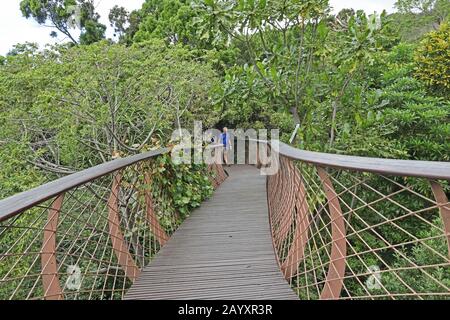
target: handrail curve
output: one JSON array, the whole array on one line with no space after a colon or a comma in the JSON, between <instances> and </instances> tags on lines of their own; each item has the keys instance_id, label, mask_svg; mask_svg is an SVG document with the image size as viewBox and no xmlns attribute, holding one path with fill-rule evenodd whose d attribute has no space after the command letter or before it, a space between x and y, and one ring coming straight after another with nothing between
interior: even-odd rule
<instances>
[{"instance_id":1,"label":"handrail curve","mask_svg":"<svg viewBox=\"0 0 450 320\"><path fill-rule=\"evenodd\" d=\"M204 189L202 198L212 190L204 179L184 181L184 175L177 176L175 181L152 179L153 175L167 170L153 159L179 149L165 148L111 161L56 180L0 201L0 299L44 299L48 300L77 299L122 299L127 290L156 253L162 248L184 219L173 202L177 195L168 197L166 189L174 182L196 184L194 190ZM209 145L201 149L212 149L213 162L205 168L198 168L213 188L217 188L227 177L221 163L222 145ZM182 197L183 204L192 199ZM192 148L179 150L188 153ZM200 196L191 194L197 201ZM176 173L169 171L170 176Z\"/></svg>"},{"instance_id":2,"label":"handrail curve","mask_svg":"<svg viewBox=\"0 0 450 320\"><path fill-rule=\"evenodd\" d=\"M281 164L277 173L267 177L267 193L272 234L275 252L285 278L302 299L450 299L450 243L448 185L450 181L450 162L383 159L330 154L300 150L280 142L259 140L260 143L267 144ZM296 189L293 197L291 189L294 184ZM278 186L290 186L280 191Z\"/></svg>"},{"instance_id":3,"label":"handrail curve","mask_svg":"<svg viewBox=\"0 0 450 320\"><path fill-rule=\"evenodd\" d=\"M450 299L450 218L450 205L448 198L450 175L450 162L383 159L330 154L300 150L278 141L253 140L257 145L256 166L268 176L266 185L270 227L274 249L280 271L301 299ZM120 299L152 258L170 238L183 220L167 197L164 182L160 186L151 176L162 168L152 160L169 152L174 148L163 148L157 150L101 164L0 201L0 241L0 279L0 299ZM222 165L223 157L221 144L206 146L214 150L213 160L203 172L215 190L228 176ZM274 164L279 168L275 173L266 168ZM201 188L205 180L199 179L195 188ZM262 152L272 153L277 159L266 157ZM181 195L176 201L190 201Z\"/></svg>"},{"instance_id":4,"label":"handrail curve","mask_svg":"<svg viewBox=\"0 0 450 320\"><path fill-rule=\"evenodd\" d=\"M155 157L170 152L168 147L124 158L118 159L92 167L58 179L2 200L0 200L0 222L6 220L19 213L56 196L67 191L116 171L132 165Z\"/></svg>"}]
</instances>

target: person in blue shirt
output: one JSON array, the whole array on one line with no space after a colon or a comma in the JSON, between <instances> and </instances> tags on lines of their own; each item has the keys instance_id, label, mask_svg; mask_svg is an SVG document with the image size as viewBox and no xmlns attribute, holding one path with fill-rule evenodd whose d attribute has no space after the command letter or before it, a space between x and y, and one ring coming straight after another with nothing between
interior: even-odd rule
<instances>
[{"instance_id":1,"label":"person in blue shirt","mask_svg":"<svg viewBox=\"0 0 450 320\"><path fill-rule=\"evenodd\" d=\"M228 153L230 149L231 151L231 147L230 134L229 136L227 127L223 127L223 132L220 137L220 141L223 145L223 153L224 161L227 166L229 166L228 157Z\"/></svg>"}]
</instances>

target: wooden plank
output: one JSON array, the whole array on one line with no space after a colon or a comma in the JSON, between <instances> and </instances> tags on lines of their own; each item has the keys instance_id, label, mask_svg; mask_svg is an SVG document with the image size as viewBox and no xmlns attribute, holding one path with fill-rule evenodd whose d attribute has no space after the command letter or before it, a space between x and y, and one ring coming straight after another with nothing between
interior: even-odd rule
<instances>
[{"instance_id":1,"label":"wooden plank","mask_svg":"<svg viewBox=\"0 0 450 320\"><path fill-rule=\"evenodd\" d=\"M299 299L284 279L276 260L271 238L266 195L266 180L255 167L247 166L235 166L228 169L230 176L216 191L213 197L207 201L186 220L148 266L147 266L126 295L125 299L159 300L164 299L186 300L207 299L255 299L259 300L288 299Z\"/></svg>"}]
</instances>

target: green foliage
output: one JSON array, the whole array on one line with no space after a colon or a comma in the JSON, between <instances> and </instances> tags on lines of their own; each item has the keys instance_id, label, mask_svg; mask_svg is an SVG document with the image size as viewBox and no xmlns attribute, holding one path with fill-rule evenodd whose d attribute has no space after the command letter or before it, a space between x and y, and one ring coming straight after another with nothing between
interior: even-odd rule
<instances>
[{"instance_id":1,"label":"green foliage","mask_svg":"<svg viewBox=\"0 0 450 320\"><path fill-rule=\"evenodd\" d=\"M143 18L137 31L134 36L134 42L140 42L155 38L164 40L170 44L181 44L188 45L192 47L197 46L198 48L201 44L195 36L196 32L192 22L195 17L195 11L191 4L193 0L146 0L144 3L140 13Z\"/></svg>"},{"instance_id":2,"label":"green foliage","mask_svg":"<svg viewBox=\"0 0 450 320\"><path fill-rule=\"evenodd\" d=\"M80 36L80 44L85 45L91 44L97 42L101 40L105 37L106 26L96 21L90 20L85 23L84 29L85 27L85 32L83 32Z\"/></svg>"},{"instance_id":3,"label":"green foliage","mask_svg":"<svg viewBox=\"0 0 450 320\"><path fill-rule=\"evenodd\" d=\"M152 180L154 184L164 191L164 206L170 210L175 210L175 213L180 215L182 220L195 208L199 206L204 200L212 195L213 189L210 180L210 176L207 172L207 168L203 165L173 164L170 154L157 158L151 171Z\"/></svg>"},{"instance_id":4,"label":"green foliage","mask_svg":"<svg viewBox=\"0 0 450 320\"><path fill-rule=\"evenodd\" d=\"M250 128L279 128L283 130L289 131L292 126L292 117L286 112L282 102L275 103L276 97L281 95L280 88L269 89L258 75L254 68L245 64L243 67L237 66L227 71L225 78L221 86L216 89L215 96L216 98L215 103L221 106L223 111L221 120L227 123L232 127L237 127L245 129ZM270 77L277 77L276 71Z\"/></svg>"},{"instance_id":5,"label":"green foliage","mask_svg":"<svg viewBox=\"0 0 450 320\"><path fill-rule=\"evenodd\" d=\"M226 43L231 48L237 48L237 66L225 70L224 88L218 92L216 101L225 109L224 116L227 122L236 115L240 115L230 123L245 127L255 120L270 127L279 126L291 131L308 111L304 101L310 99L305 89L311 75L313 62L323 52L320 45L327 36L327 26L318 20L325 18L327 10L327 1L293 1L287 6L283 6L277 1L236 1L198 1L197 7L199 12L196 21L198 36L209 41L214 45ZM270 123L271 114L277 114L278 123ZM289 112L294 117L289 123L284 120ZM282 27L283 23L290 27Z\"/></svg>"},{"instance_id":6,"label":"green foliage","mask_svg":"<svg viewBox=\"0 0 450 320\"><path fill-rule=\"evenodd\" d=\"M0 198L3 199L7 197L27 190L33 187L37 187L45 181L44 175L32 165L26 161L29 153L24 144L0 143L1 150L0 157L0 179L1 183L0 194Z\"/></svg>"},{"instance_id":7,"label":"green foliage","mask_svg":"<svg viewBox=\"0 0 450 320\"><path fill-rule=\"evenodd\" d=\"M162 1L150 0L146 0L141 9L134 12L129 15L129 26L126 30L123 39L127 42L139 43L154 39L162 40L169 46L178 45L182 45L190 49L193 54L200 59L212 64L216 70L222 73L229 67L233 65L236 59L237 49L229 46L228 40L223 38L219 41L203 34L204 21L210 18L203 10L202 2L195 0L166 0ZM219 37L220 33L218 29L216 30L208 29L208 32L214 33Z\"/></svg>"},{"instance_id":8,"label":"green foliage","mask_svg":"<svg viewBox=\"0 0 450 320\"><path fill-rule=\"evenodd\" d=\"M411 270L405 269L398 272L397 276L390 274L385 275L382 283L386 283L387 290L400 293L408 293L408 288L399 280L399 276L403 279L408 279L408 285L419 292L439 292L443 287L436 282L440 283L444 286L450 286L450 270L444 266L441 267L435 266L431 268L427 268L427 275L425 276L423 272L419 270ZM436 228L425 228L418 232L417 236L424 239L431 239L412 247L408 255L414 264L421 266L428 265L439 265L443 259L437 253L447 251L447 244L445 240L440 237L440 231L438 228L442 228L442 221L438 217L433 223ZM400 254L396 254L393 267L399 269L408 267L408 262ZM434 297L431 299L440 299L440 297ZM437 280L432 282L431 277ZM434 251L430 251L431 247Z\"/></svg>"},{"instance_id":9,"label":"green foliage","mask_svg":"<svg viewBox=\"0 0 450 320\"><path fill-rule=\"evenodd\" d=\"M54 28L69 38L73 43L90 44L98 41L104 38L106 27L98 22L100 16L95 11L95 7L92 0L22 0L20 3L20 9L23 15L27 18L34 18L39 24L43 25L49 22ZM81 32L79 41L71 34L76 27L80 28ZM55 31L50 34L56 36Z\"/></svg>"},{"instance_id":10,"label":"green foliage","mask_svg":"<svg viewBox=\"0 0 450 320\"><path fill-rule=\"evenodd\" d=\"M392 14L393 20L398 29L400 35L404 41L413 42L421 39L425 34L438 28L439 25L447 21L450 14L450 2L446 0L398 0L396 6L399 12Z\"/></svg>"},{"instance_id":11,"label":"green foliage","mask_svg":"<svg viewBox=\"0 0 450 320\"><path fill-rule=\"evenodd\" d=\"M416 74L420 79L426 83L437 92L443 96L450 96L450 25L449 23L445 23L440 26L439 30L431 32L422 40L415 56L415 60L417 65L416 70Z\"/></svg>"},{"instance_id":12,"label":"green foliage","mask_svg":"<svg viewBox=\"0 0 450 320\"><path fill-rule=\"evenodd\" d=\"M17 54L8 57L8 61L0 70L0 107L3 126L0 132L0 139L5 145L1 152L18 145L23 153L20 159L29 161L40 168L49 169L52 173L65 174L101 163L119 156L126 156L158 147L167 143L176 124L187 128L191 126L194 120L202 120L205 126L212 126L218 119L217 112L210 108L208 94L216 81L214 73L207 64L192 62L190 52L179 47L169 48L158 42L144 43L131 47L102 42L90 46L69 48L60 47L39 54L32 45L17 49ZM2 170L11 167L5 165Z\"/></svg>"},{"instance_id":13,"label":"green foliage","mask_svg":"<svg viewBox=\"0 0 450 320\"><path fill-rule=\"evenodd\" d=\"M17 45L0 69L0 198L4 198L42 184L58 177L114 159L158 148L168 144L173 129L177 126L190 127L194 120L202 120L206 126L212 126L217 120L217 113L210 107L208 95L217 80L209 64L193 61L191 52L178 46L168 48L160 41L151 41L128 47L103 41L87 46L58 46L39 53L35 44ZM155 159L148 169L151 174L154 209L167 233L172 232L194 208L211 195L213 189L207 167L199 165L173 165L170 155ZM0 298L9 298L13 292L16 300L43 296L38 255L30 254L19 260L16 255L3 259L0 269L0 278L17 278L0 286ZM15 220L17 228L9 228L0 241L0 251L5 252L13 245L15 252L40 252L42 243L38 240L44 227L43 209L36 208L27 211ZM128 288L130 284L119 270L115 275L98 278L87 277L82 284L94 292L67 293L65 298L92 299L109 299L122 297L120 293L108 292L108 288ZM75 223L65 216L58 228L94 241L80 243L88 252L95 252L98 245L91 230L80 223ZM90 259L78 259L77 266L95 273L101 266L101 260L97 265ZM67 200L75 198L82 203L91 204L95 196L80 192ZM107 209L88 210L93 220L99 219ZM78 242L59 249L71 256L71 250L79 250ZM114 257L112 250L106 243L101 243L103 255ZM84 210L78 212L79 206L73 206L70 214L81 217ZM153 246L145 252L146 257L153 256L157 247ZM60 282L65 283L67 276L62 268ZM125 238L131 243L132 234L126 233ZM136 182L136 187L141 187L143 182ZM30 273L37 276L22 277ZM143 180L143 170L139 179Z\"/></svg>"},{"instance_id":14,"label":"green foliage","mask_svg":"<svg viewBox=\"0 0 450 320\"><path fill-rule=\"evenodd\" d=\"M70 36L70 5L80 4L82 9L82 33L78 42L91 45L73 47L66 45L39 52L35 44L19 44L5 57L0 58L0 199L62 175L107 161L168 145L171 131L177 127L191 127L193 120L202 120L204 126L226 125L231 128L280 128L282 140L287 140L296 124L301 124L295 145L303 149L374 157L450 161L449 45L450 31L448 22L449 2L444 0L397 0L398 13L367 16L364 12L345 9L336 15L330 15L328 1L322 0L252 0L226 1L204 0L146 0L141 9L130 13L116 5L110 12L110 21L120 39L120 45L101 40L105 31L88 0L45 1L23 0L20 7L24 15L42 24L50 21L60 32ZM153 197L159 201L158 212L163 226L168 227L174 215L180 222L213 192L205 166L174 165L168 156L162 156L151 164ZM432 240L402 248L395 255L385 250L381 253L392 268L407 267L403 255L408 255L414 264L425 265L437 261L430 248L445 253L446 245L444 239L433 239L441 222L436 219L427 224L399 220L399 225L410 233ZM407 235L385 224L367 208L357 214L371 225L380 224L379 230L390 244L409 240ZM416 291L433 292L440 289L417 271L404 269L399 272ZM348 239L356 250L364 251L367 245L375 248L386 245L367 231L363 240L353 237ZM368 253L363 259L349 258L349 267L360 273L366 272L366 266L379 263L379 257ZM428 196L430 188L417 180L399 178L396 182ZM417 210L425 205L417 197L401 194L395 199L411 210ZM384 200L372 206L389 218L396 218L399 208ZM383 281L391 292L408 293L399 277L389 275ZM384 194L390 194L389 184L379 177L367 175L367 183ZM428 270L434 278L449 286L448 270L436 268ZM346 285L351 295L364 294L359 283L349 281ZM358 195L368 203L378 200L372 191L358 190ZM311 207L325 202L324 195L318 194L308 201ZM344 173L338 179L344 185L351 185L352 178ZM364 230L365 225L356 221L351 226ZM317 281L313 278L300 281Z\"/></svg>"},{"instance_id":15,"label":"green foliage","mask_svg":"<svg viewBox=\"0 0 450 320\"><path fill-rule=\"evenodd\" d=\"M426 15L432 17L435 21L440 23L447 17L450 12L450 5L448 1L444 0L399 0L395 3L395 7L399 10L400 13L412 13Z\"/></svg>"},{"instance_id":16,"label":"green foliage","mask_svg":"<svg viewBox=\"0 0 450 320\"><path fill-rule=\"evenodd\" d=\"M420 81L414 78L414 46L402 44L392 49L392 51L376 55L374 65L367 70L369 84L363 97L365 103L356 108L352 108L351 113L345 114L339 121L335 150L341 153L352 153L361 155L397 158L449 161L448 150L450 146L448 141L449 123L448 118L450 114L449 104L443 99L428 95L426 86ZM355 101L351 96L350 101Z\"/></svg>"}]
</instances>

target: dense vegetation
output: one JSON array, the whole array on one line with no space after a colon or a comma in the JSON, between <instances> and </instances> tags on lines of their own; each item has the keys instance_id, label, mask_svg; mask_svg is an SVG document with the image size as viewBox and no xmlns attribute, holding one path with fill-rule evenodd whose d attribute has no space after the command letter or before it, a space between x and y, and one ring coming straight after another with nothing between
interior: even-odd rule
<instances>
[{"instance_id":1,"label":"dense vegetation","mask_svg":"<svg viewBox=\"0 0 450 320\"><path fill-rule=\"evenodd\" d=\"M0 59L0 199L64 175L113 159L157 148L168 143L173 129L180 127L192 128L193 120L200 120L208 127L221 126L248 128L280 128L284 142L290 137L296 125L301 125L294 144L299 148L327 152L393 158L450 161L450 40L449 2L445 0L398 0L398 13L373 15L346 9L333 16L327 0L229 0L146 0L141 9L130 13L125 8L113 7L109 16L117 41L105 38L105 26L100 24L91 1L85 0L23 0L20 6L24 16L52 26L70 39L70 43L39 50L33 43L16 45L6 57ZM198 191L192 181L204 178L204 167L174 167L167 161L163 164L174 181L170 196L178 212L186 214L212 192L210 186ZM80 36L75 35L69 6L81 5ZM418 233L432 232L426 229L416 229Z\"/></svg>"}]
</instances>

